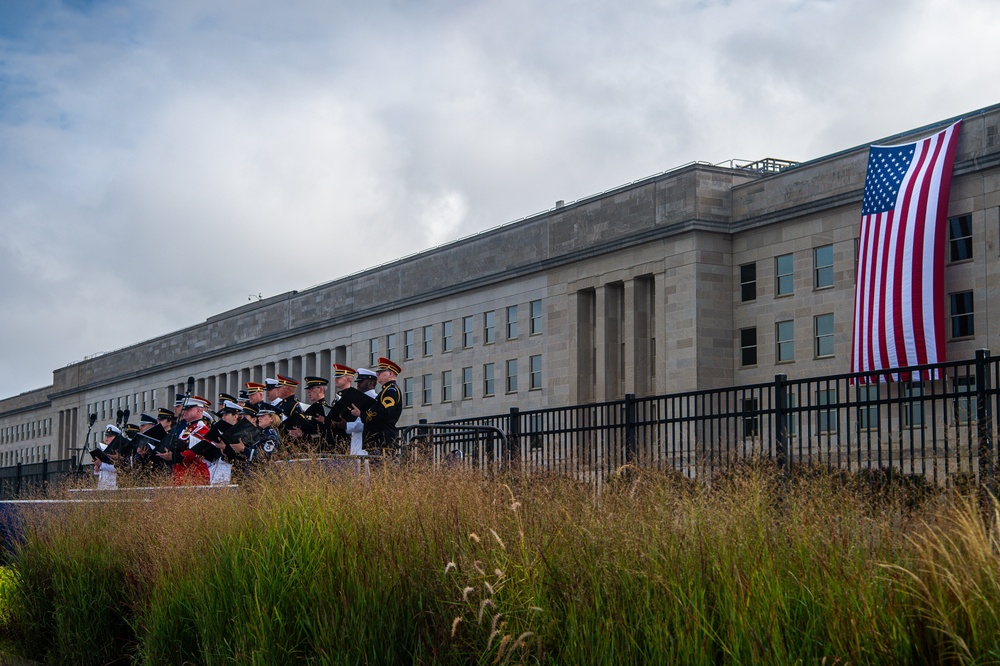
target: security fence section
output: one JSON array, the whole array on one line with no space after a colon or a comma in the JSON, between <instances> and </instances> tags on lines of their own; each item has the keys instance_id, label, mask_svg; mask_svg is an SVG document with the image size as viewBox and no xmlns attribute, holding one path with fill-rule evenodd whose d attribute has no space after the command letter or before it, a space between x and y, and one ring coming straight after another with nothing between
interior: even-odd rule
<instances>
[{"instance_id":1,"label":"security fence section","mask_svg":"<svg viewBox=\"0 0 1000 666\"><path fill-rule=\"evenodd\" d=\"M522 469L566 474L599 485L625 466L674 471L690 478L703 478L752 457L771 460L787 472L800 465L852 472L872 470L919 476L938 484L954 482L957 477L991 482L996 468L993 419L1000 380L1000 359L981 349L975 359L880 372L791 379L779 374L773 382L636 399L632 394L619 401L531 411L512 410L507 414L425 425L419 450L412 445L412 428L404 436L404 450L416 457L422 451L438 460L461 458L468 464L500 468L518 464ZM489 439L476 432L448 427L489 426ZM496 431L506 433L506 447L497 444Z\"/></svg>"}]
</instances>

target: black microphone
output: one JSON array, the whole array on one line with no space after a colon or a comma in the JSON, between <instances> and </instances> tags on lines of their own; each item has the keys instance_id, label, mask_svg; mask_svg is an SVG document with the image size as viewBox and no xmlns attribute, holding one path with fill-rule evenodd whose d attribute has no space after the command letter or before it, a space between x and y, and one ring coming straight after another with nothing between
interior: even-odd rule
<instances>
[{"instance_id":1,"label":"black microphone","mask_svg":"<svg viewBox=\"0 0 1000 666\"><path fill-rule=\"evenodd\" d=\"M187 392L189 396L193 393L195 381L194 377L189 377L187 380Z\"/></svg>"},{"instance_id":2,"label":"black microphone","mask_svg":"<svg viewBox=\"0 0 1000 666\"><path fill-rule=\"evenodd\" d=\"M116 415L117 416L116 425L120 426L122 423L122 421L124 413L122 410L117 410Z\"/></svg>"},{"instance_id":3,"label":"black microphone","mask_svg":"<svg viewBox=\"0 0 1000 666\"><path fill-rule=\"evenodd\" d=\"M123 413L123 423L127 425L128 423L129 418L130 414L130 410L126 409Z\"/></svg>"},{"instance_id":4,"label":"black microphone","mask_svg":"<svg viewBox=\"0 0 1000 666\"><path fill-rule=\"evenodd\" d=\"M89 415L89 426L91 426L92 427L95 423L97 419L97 415L98 414L94 413Z\"/></svg>"}]
</instances>

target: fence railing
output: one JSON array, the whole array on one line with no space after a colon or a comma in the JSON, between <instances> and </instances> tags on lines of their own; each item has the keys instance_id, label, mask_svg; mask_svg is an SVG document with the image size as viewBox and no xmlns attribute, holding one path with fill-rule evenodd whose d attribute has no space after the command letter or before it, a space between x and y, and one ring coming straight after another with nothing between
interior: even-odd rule
<instances>
[{"instance_id":1,"label":"fence railing","mask_svg":"<svg viewBox=\"0 0 1000 666\"><path fill-rule=\"evenodd\" d=\"M959 477L994 485L997 467L994 418L1000 398L1000 359L981 349L974 359L861 374L843 374L794 379L779 374L770 382L649 397L626 396L621 400L535 410L512 409L503 414L412 425L401 429L404 458L425 458L438 462L460 460L462 464L493 470L512 468L559 473L600 485L626 465L674 472L700 479L754 456L770 459L787 472L804 465L842 471L879 470L922 477L936 484L952 483ZM12 497L76 470L76 460L68 459L0 468L0 498Z\"/></svg>"},{"instance_id":2,"label":"fence railing","mask_svg":"<svg viewBox=\"0 0 1000 666\"><path fill-rule=\"evenodd\" d=\"M963 477L993 483L996 472L995 427L992 415L997 409L1000 359L981 349L975 359L861 374L845 374L793 379L778 374L772 382L641 398L630 394L617 401L526 411L512 409L506 414L448 421L439 424L492 426L508 433L507 446L500 458L502 464L567 474L599 485L625 465L678 472L690 478L704 477L755 455L772 460L786 472L803 465L843 471L878 470L922 477L939 485ZM434 444L440 448L457 446L452 438Z\"/></svg>"},{"instance_id":3,"label":"fence railing","mask_svg":"<svg viewBox=\"0 0 1000 666\"><path fill-rule=\"evenodd\" d=\"M11 499L27 495L44 488L46 484L53 483L66 477L77 469L77 461L72 458L60 460L44 460L40 462L14 465L0 468L0 499Z\"/></svg>"}]
</instances>

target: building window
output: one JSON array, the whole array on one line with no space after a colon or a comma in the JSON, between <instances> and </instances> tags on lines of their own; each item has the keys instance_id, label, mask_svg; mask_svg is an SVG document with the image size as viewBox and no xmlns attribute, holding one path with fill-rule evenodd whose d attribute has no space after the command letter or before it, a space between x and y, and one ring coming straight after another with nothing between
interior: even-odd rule
<instances>
[{"instance_id":1,"label":"building window","mask_svg":"<svg viewBox=\"0 0 1000 666\"><path fill-rule=\"evenodd\" d=\"M474 323L474 319L470 316L462 317L462 332L463 348L471 348L474 343L474 335L473 331Z\"/></svg>"},{"instance_id":2,"label":"building window","mask_svg":"<svg viewBox=\"0 0 1000 666\"><path fill-rule=\"evenodd\" d=\"M972 291L967 291L950 294L951 314L951 338L957 338L968 337L974 335L974 300Z\"/></svg>"},{"instance_id":3,"label":"building window","mask_svg":"<svg viewBox=\"0 0 1000 666\"><path fill-rule=\"evenodd\" d=\"M861 429L873 429L878 428L880 419L880 410L877 401L879 397L879 387L876 383L872 385L858 385L857 390L858 414L858 424Z\"/></svg>"},{"instance_id":4,"label":"building window","mask_svg":"<svg viewBox=\"0 0 1000 666\"><path fill-rule=\"evenodd\" d=\"M831 312L830 314L817 315L814 319L815 339L815 353L816 357L825 357L834 355L834 316Z\"/></svg>"},{"instance_id":5,"label":"building window","mask_svg":"<svg viewBox=\"0 0 1000 666\"><path fill-rule=\"evenodd\" d=\"M491 363L488 363L483 365L483 396L491 396L495 394L495 364Z\"/></svg>"},{"instance_id":6,"label":"building window","mask_svg":"<svg viewBox=\"0 0 1000 666\"><path fill-rule=\"evenodd\" d=\"M409 360L413 358L414 350L415 338L413 330L406 330L404 333L404 359Z\"/></svg>"},{"instance_id":7,"label":"building window","mask_svg":"<svg viewBox=\"0 0 1000 666\"><path fill-rule=\"evenodd\" d=\"M442 382L442 392L441 396L442 402L450 402L452 398L452 370L447 370L442 372L441 378Z\"/></svg>"},{"instance_id":8,"label":"building window","mask_svg":"<svg viewBox=\"0 0 1000 666\"><path fill-rule=\"evenodd\" d=\"M473 376L471 367L464 367L462 370L462 399L469 399L473 397Z\"/></svg>"},{"instance_id":9,"label":"building window","mask_svg":"<svg viewBox=\"0 0 1000 666\"><path fill-rule=\"evenodd\" d=\"M516 359L506 360L506 392L510 393L517 392L518 388L517 385L518 365Z\"/></svg>"},{"instance_id":10,"label":"building window","mask_svg":"<svg viewBox=\"0 0 1000 666\"><path fill-rule=\"evenodd\" d=\"M452 349L452 321L445 321L442 325L442 352L450 352Z\"/></svg>"},{"instance_id":11,"label":"building window","mask_svg":"<svg viewBox=\"0 0 1000 666\"><path fill-rule=\"evenodd\" d=\"M535 355L529 357L529 389L533 390L542 389L542 359L541 355Z\"/></svg>"},{"instance_id":12,"label":"building window","mask_svg":"<svg viewBox=\"0 0 1000 666\"><path fill-rule=\"evenodd\" d=\"M748 263L740 266L740 288L741 302L755 301L756 297L756 263Z\"/></svg>"},{"instance_id":13,"label":"building window","mask_svg":"<svg viewBox=\"0 0 1000 666\"><path fill-rule=\"evenodd\" d=\"M747 438L758 437L760 433L759 426L759 404L757 398L744 398L742 401L743 423L743 437Z\"/></svg>"},{"instance_id":14,"label":"building window","mask_svg":"<svg viewBox=\"0 0 1000 666\"><path fill-rule=\"evenodd\" d=\"M794 321L789 320L776 323L776 361L781 362L794 361Z\"/></svg>"},{"instance_id":15,"label":"building window","mask_svg":"<svg viewBox=\"0 0 1000 666\"><path fill-rule=\"evenodd\" d=\"M776 257L775 262L776 288L776 295L779 296L792 294L794 290L793 257L792 253Z\"/></svg>"},{"instance_id":16,"label":"building window","mask_svg":"<svg viewBox=\"0 0 1000 666\"><path fill-rule=\"evenodd\" d=\"M431 356L433 352L433 327L429 325L423 327L423 356Z\"/></svg>"},{"instance_id":17,"label":"building window","mask_svg":"<svg viewBox=\"0 0 1000 666\"><path fill-rule=\"evenodd\" d=\"M755 366L757 363L757 327L748 327L740 330L741 366Z\"/></svg>"},{"instance_id":18,"label":"building window","mask_svg":"<svg viewBox=\"0 0 1000 666\"><path fill-rule=\"evenodd\" d=\"M483 344L491 344L495 342L495 311L489 311L484 313L483 317L484 327L484 331Z\"/></svg>"},{"instance_id":19,"label":"building window","mask_svg":"<svg viewBox=\"0 0 1000 666\"><path fill-rule=\"evenodd\" d=\"M972 226L971 215L962 215L948 219L949 259L950 262L957 262L967 260L973 258L972 236Z\"/></svg>"},{"instance_id":20,"label":"building window","mask_svg":"<svg viewBox=\"0 0 1000 666\"><path fill-rule=\"evenodd\" d=\"M923 404L920 398L923 394L921 384L914 382L904 383L904 396L907 400L905 405L904 414L904 425L909 426L923 426Z\"/></svg>"},{"instance_id":21,"label":"building window","mask_svg":"<svg viewBox=\"0 0 1000 666\"><path fill-rule=\"evenodd\" d=\"M955 377L955 391L958 395L955 400L955 417L956 423L963 424L967 424L974 420L977 416L976 379L975 375Z\"/></svg>"},{"instance_id":22,"label":"building window","mask_svg":"<svg viewBox=\"0 0 1000 666\"><path fill-rule=\"evenodd\" d=\"M387 341L386 352L385 356L390 359L396 359L396 347L397 337L395 333L391 333L387 335Z\"/></svg>"},{"instance_id":23,"label":"building window","mask_svg":"<svg viewBox=\"0 0 1000 666\"><path fill-rule=\"evenodd\" d=\"M530 335L537 335L542 333L542 304L541 300L534 300L529 303L530 310L529 331Z\"/></svg>"},{"instance_id":24,"label":"building window","mask_svg":"<svg viewBox=\"0 0 1000 666\"><path fill-rule=\"evenodd\" d=\"M831 432L837 429L837 409L820 409L818 412L818 428L819 432ZM836 405L837 401L837 391L834 387L833 389L822 389L817 391L817 405L822 406L827 406Z\"/></svg>"},{"instance_id":25,"label":"building window","mask_svg":"<svg viewBox=\"0 0 1000 666\"><path fill-rule=\"evenodd\" d=\"M379 342L378 338L373 338L369 340L369 366L373 367L378 364L379 350Z\"/></svg>"},{"instance_id":26,"label":"building window","mask_svg":"<svg viewBox=\"0 0 1000 666\"><path fill-rule=\"evenodd\" d=\"M818 289L830 287L834 286L834 255L832 244L819 247L813 249L814 268L814 288Z\"/></svg>"},{"instance_id":27,"label":"building window","mask_svg":"<svg viewBox=\"0 0 1000 666\"><path fill-rule=\"evenodd\" d=\"M506 308L507 322L507 339L514 339L518 337L518 329L517 325L518 321L518 306L510 306Z\"/></svg>"},{"instance_id":28,"label":"building window","mask_svg":"<svg viewBox=\"0 0 1000 666\"><path fill-rule=\"evenodd\" d=\"M432 400L432 377L429 373L422 376L422 404L427 405L431 404Z\"/></svg>"},{"instance_id":29,"label":"building window","mask_svg":"<svg viewBox=\"0 0 1000 666\"><path fill-rule=\"evenodd\" d=\"M404 407L408 408L413 406L413 399L414 381L412 377L407 377L403 379L403 399Z\"/></svg>"}]
</instances>

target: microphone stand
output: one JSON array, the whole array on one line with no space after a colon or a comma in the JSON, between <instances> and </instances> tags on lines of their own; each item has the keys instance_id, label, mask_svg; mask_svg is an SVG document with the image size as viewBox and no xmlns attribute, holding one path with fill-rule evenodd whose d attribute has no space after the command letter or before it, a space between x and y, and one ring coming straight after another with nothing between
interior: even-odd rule
<instances>
[{"instance_id":1,"label":"microphone stand","mask_svg":"<svg viewBox=\"0 0 1000 666\"><path fill-rule=\"evenodd\" d=\"M83 454L90 449L86 444L89 443L89 436L97 419L97 414L95 413L89 415L89 420L88 429L85 438L85 446L80 448L80 457L78 462L77 471L78 473L82 471L83 467Z\"/></svg>"}]
</instances>

